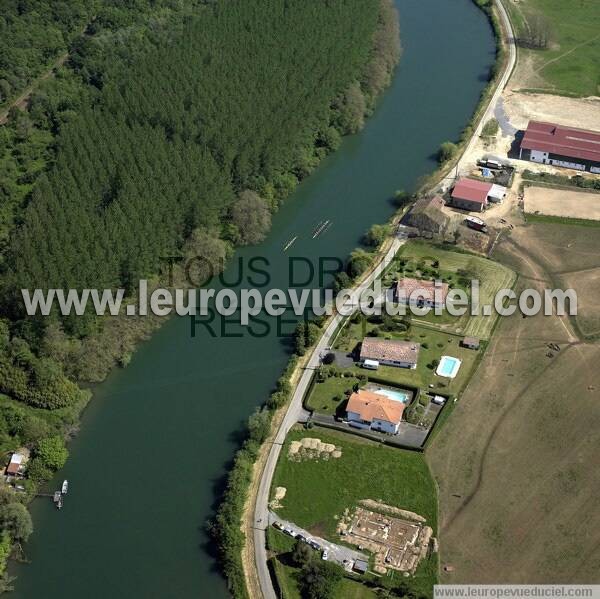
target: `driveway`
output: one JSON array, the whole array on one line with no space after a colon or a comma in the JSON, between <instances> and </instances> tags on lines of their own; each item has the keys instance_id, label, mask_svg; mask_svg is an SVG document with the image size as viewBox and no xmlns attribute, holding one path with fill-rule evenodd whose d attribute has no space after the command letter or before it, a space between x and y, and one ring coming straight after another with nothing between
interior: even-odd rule
<instances>
[{"instance_id":1,"label":"driveway","mask_svg":"<svg viewBox=\"0 0 600 599\"><path fill-rule=\"evenodd\" d=\"M393 435L368 429L362 429L351 426L347 421L336 420L333 416L312 412L311 420L314 424L352 434L393 446L404 448L421 449L426 439L430 429L423 428L406 422L401 422L398 433Z\"/></svg>"},{"instance_id":2,"label":"driveway","mask_svg":"<svg viewBox=\"0 0 600 599\"><path fill-rule=\"evenodd\" d=\"M280 518L276 513L269 511L269 520L268 524L271 525L275 522L279 522L284 528L292 529L295 533L303 536L307 539L315 541L319 545L320 549L328 551L328 560L339 564L344 567L350 562L360 559L368 562L369 558L366 554L354 550L345 546L339 545L322 538L313 535L308 531L298 526L294 523Z\"/></svg>"}]
</instances>

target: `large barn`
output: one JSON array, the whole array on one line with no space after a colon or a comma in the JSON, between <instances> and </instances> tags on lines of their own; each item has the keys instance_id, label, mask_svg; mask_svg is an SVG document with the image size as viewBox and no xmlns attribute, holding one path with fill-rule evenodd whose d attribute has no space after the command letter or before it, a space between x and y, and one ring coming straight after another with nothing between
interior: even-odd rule
<instances>
[{"instance_id":1,"label":"large barn","mask_svg":"<svg viewBox=\"0 0 600 599\"><path fill-rule=\"evenodd\" d=\"M521 141L519 155L521 159L539 163L568 168L600 174L600 132L579 129L550 123L535 121L530 121Z\"/></svg>"}]
</instances>

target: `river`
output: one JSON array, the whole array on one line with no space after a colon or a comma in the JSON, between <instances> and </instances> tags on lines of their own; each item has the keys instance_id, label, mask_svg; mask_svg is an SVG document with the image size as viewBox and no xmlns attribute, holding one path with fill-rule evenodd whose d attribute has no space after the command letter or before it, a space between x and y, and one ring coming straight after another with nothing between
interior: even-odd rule
<instances>
[{"instance_id":1,"label":"river","mask_svg":"<svg viewBox=\"0 0 600 599\"><path fill-rule=\"evenodd\" d=\"M38 499L32 507L36 531L25 549L31 564L14 566L11 573L18 576L13 597L30 599L183 598L217 598L229 596L202 526L213 512L227 467L240 440L240 431L249 414L268 397L289 356L289 345L272 331L265 337L210 337L206 330L192 338L188 318L174 318L138 349L127 369L116 370L94 390L94 398L84 414L80 435L70 444L71 457L59 477L71 482L62 512L55 509L49 499ZM403 55L392 85L361 133L350 138L303 183L274 218L272 232L262 245L237 252L243 260L262 255L270 262L271 286L288 286L288 256L347 256L371 224L385 222L394 211L390 199L396 189L411 190L420 177L435 169L435 152L442 141L457 139L475 107L494 59L494 39L485 15L469 0L396 0L400 13ZM326 218L332 221L331 228L314 240L311 231ZM294 236L299 238L285 255L281 249ZM226 273L233 277L237 262Z\"/></svg>"}]
</instances>

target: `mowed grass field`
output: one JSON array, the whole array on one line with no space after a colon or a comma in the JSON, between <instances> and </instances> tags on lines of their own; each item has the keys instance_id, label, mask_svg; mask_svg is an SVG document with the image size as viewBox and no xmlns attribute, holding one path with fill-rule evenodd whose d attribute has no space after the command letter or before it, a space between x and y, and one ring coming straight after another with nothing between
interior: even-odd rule
<instances>
[{"instance_id":1,"label":"mowed grass field","mask_svg":"<svg viewBox=\"0 0 600 599\"><path fill-rule=\"evenodd\" d=\"M461 270L471 271L480 281L480 305L493 304L493 300L496 294L500 289L511 288L515 280L515 276L511 269L491 260L479 256L444 249L421 242L412 242L407 244L402 248L400 256L414 260L439 261L439 270L456 273ZM497 317L479 315L461 317L452 328L454 333L458 327L463 335L476 337L482 339L489 339ZM434 323L435 316L429 316L428 321ZM450 288L454 287L451 281Z\"/></svg>"},{"instance_id":2,"label":"mowed grass field","mask_svg":"<svg viewBox=\"0 0 600 599\"><path fill-rule=\"evenodd\" d=\"M479 350L473 350L462 347L461 343L463 336L441 331L427 326L413 324L407 333L386 332L386 337L393 339L409 340L421 344L418 361L416 369L399 368L391 366L380 365L377 371L370 371L355 365L349 370L356 375L361 374L366 375L372 380L397 386L404 386L420 388L425 392L430 390L428 386L432 384L434 388L446 394L458 394L467 383L477 362L478 357L483 348ZM433 365L434 360L440 361L443 354L461 359L461 365L456 377L452 379L438 376ZM361 326L351 324L347 333L341 340L343 349L350 349L363 339ZM320 385L316 384L315 388L320 397ZM367 325L367 333L373 326ZM311 397L310 404L314 403ZM343 387L343 383L338 384Z\"/></svg>"},{"instance_id":3,"label":"mowed grass field","mask_svg":"<svg viewBox=\"0 0 600 599\"><path fill-rule=\"evenodd\" d=\"M600 488L600 374L600 347L596 341L581 338L575 319L542 316L523 318L518 315L501 319L477 374L425 454L438 485L440 513L440 557L442 566L453 566L446 571L442 568L443 583L600 583L600 510L596 509ZM562 225L536 224L516 229L498 248L496 256L520 273L517 290L532 287L542 290L571 270L600 268L600 230ZM587 318L600 313L599 300L588 305ZM547 343L558 343L561 351L550 351Z\"/></svg>"},{"instance_id":4,"label":"mowed grass field","mask_svg":"<svg viewBox=\"0 0 600 599\"><path fill-rule=\"evenodd\" d=\"M413 511L425 517L433 530L437 529L437 515L435 487L427 466L422 454L389 447L351 435L318 428L307 430L299 427L292 430L286 440L273 480L273 487L286 487L287 493L278 512L284 518L294 522L314 533L336 541L337 518L342 515L345 509L353 509L361 499L375 499L391 505ZM305 437L319 438L323 443L331 443L341 448L342 456L336 459L322 460L307 459L299 462L288 459L289 442Z\"/></svg>"},{"instance_id":5,"label":"mowed grass field","mask_svg":"<svg viewBox=\"0 0 600 599\"><path fill-rule=\"evenodd\" d=\"M437 498L435 486L423 454L389 447L350 435L318 428L307 430L297 427L289 433L275 472L271 497L275 487L285 487L287 491L278 514L317 535L338 543L340 539L336 532L337 521L346 509L353 509L361 499L373 499L418 513L425 518L436 534L437 528ZM336 459L322 460L305 459L299 462L288 459L289 442L305 437L319 438L323 442L334 444L342 450L342 456ZM423 562L410 582L413 587L426 596L430 596L437 577L437 556L434 555Z\"/></svg>"},{"instance_id":6,"label":"mowed grass field","mask_svg":"<svg viewBox=\"0 0 600 599\"><path fill-rule=\"evenodd\" d=\"M525 37L529 27L537 28L539 20L546 23L551 43L548 49L540 50L521 48L522 60L532 60L534 72L540 76L545 83L544 89L535 90L582 97L600 95L600 3L596 0L509 0L504 2L510 12L517 37Z\"/></svg>"}]
</instances>

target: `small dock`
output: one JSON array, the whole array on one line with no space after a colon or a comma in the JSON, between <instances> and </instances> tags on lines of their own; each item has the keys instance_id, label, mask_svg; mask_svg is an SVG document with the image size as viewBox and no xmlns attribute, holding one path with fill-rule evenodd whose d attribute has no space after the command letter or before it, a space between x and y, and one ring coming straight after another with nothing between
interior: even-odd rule
<instances>
[{"instance_id":1,"label":"small dock","mask_svg":"<svg viewBox=\"0 0 600 599\"><path fill-rule=\"evenodd\" d=\"M52 498L54 504L56 505L57 509L61 509L63 505L63 497L67 494L68 486L68 481L65 480L60 490L58 490L53 493L37 493L35 497L47 497Z\"/></svg>"}]
</instances>

